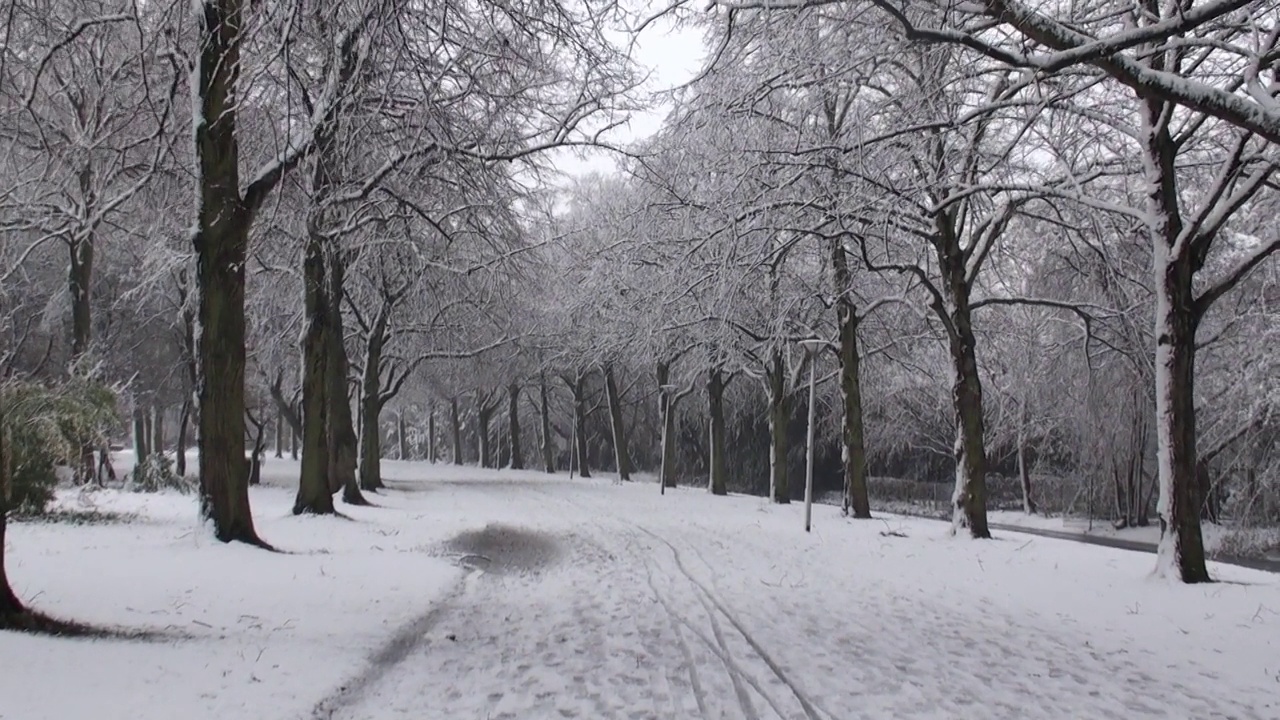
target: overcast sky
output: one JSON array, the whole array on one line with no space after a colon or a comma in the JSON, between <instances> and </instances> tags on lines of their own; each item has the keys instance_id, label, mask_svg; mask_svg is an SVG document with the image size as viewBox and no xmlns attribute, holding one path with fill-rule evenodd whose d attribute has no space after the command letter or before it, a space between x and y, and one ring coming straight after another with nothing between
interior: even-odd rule
<instances>
[{"instance_id":1,"label":"overcast sky","mask_svg":"<svg viewBox=\"0 0 1280 720\"><path fill-rule=\"evenodd\" d=\"M646 90L656 93L676 87L692 79L700 69L705 53L700 30L687 28L674 28L670 21L656 21L638 36L632 55L638 64L652 71ZM628 126L619 128L609 137L612 142L624 144L647 138L657 131L670 108L666 105L657 105L650 111L634 116ZM595 171L606 173L614 171L616 167L610 153L603 151L591 151L583 157L576 157L574 153L562 153L554 159L555 165L565 173L576 176ZM630 36L620 36L620 42L627 42Z\"/></svg>"}]
</instances>

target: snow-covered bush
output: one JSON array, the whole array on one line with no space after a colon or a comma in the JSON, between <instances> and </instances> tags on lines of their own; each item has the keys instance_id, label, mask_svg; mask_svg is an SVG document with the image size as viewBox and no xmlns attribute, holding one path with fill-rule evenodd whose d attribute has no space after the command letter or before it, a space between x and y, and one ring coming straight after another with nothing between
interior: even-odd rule
<instances>
[{"instance_id":1,"label":"snow-covered bush","mask_svg":"<svg viewBox=\"0 0 1280 720\"><path fill-rule=\"evenodd\" d=\"M175 472L172 463L166 456L159 454L151 454L138 463L130 474L127 489L138 492L158 492L166 490L175 490L186 493L194 490L194 485L191 479L182 477Z\"/></svg>"},{"instance_id":2,"label":"snow-covered bush","mask_svg":"<svg viewBox=\"0 0 1280 720\"><path fill-rule=\"evenodd\" d=\"M1238 527L1230 530L1223 535L1216 548L1217 554L1236 557L1265 557L1273 555L1280 550L1280 528L1272 527Z\"/></svg>"}]
</instances>

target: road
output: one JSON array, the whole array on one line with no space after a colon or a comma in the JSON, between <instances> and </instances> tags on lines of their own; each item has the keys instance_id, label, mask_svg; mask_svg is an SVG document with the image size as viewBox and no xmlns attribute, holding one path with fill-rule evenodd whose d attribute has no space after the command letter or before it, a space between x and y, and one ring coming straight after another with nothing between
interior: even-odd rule
<instances>
[{"instance_id":1,"label":"road","mask_svg":"<svg viewBox=\"0 0 1280 720\"><path fill-rule=\"evenodd\" d=\"M1166 588L1143 583L1141 569L1119 556L1057 543L1026 551L1014 543L972 543L936 535L920 522L848 523L826 508L816 508L814 534L798 531L799 510L683 489L660 498L655 487L547 479L539 481L458 481L400 486L426 492L440 513L474 519L474 529L453 538L440 549L473 570L453 594L399 634L367 668L319 706L314 716L339 720L381 720L385 718L496 719L564 718L935 719L1202 717L1266 718L1280 715L1270 677L1230 673L1231 662L1254 662L1236 633L1215 626L1189 636L1166 617L1132 616L1130 594L1100 604L1079 578L1166 597ZM1173 606L1178 618L1200 618L1202 610Z\"/></svg>"},{"instance_id":2,"label":"road","mask_svg":"<svg viewBox=\"0 0 1280 720\"><path fill-rule=\"evenodd\" d=\"M1065 540L1091 545L1152 554L1156 554L1157 546L1153 543L1143 542L1126 539L1036 528L1000 523L993 523L989 526L994 530L1007 531ZM1280 558L1272 557L1255 558L1226 555L1217 555L1210 558L1215 562L1274 573L1280 573Z\"/></svg>"},{"instance_id":3,"label":"road","mask_svg":"<svg viewBox=\"0 0 1280 720\"><path fill-rule=\"evenodd\" d=\"M993 530L1019 533L1063 540L1096 546L1150 554L1157 553L1157 544L1148 542L1079 532L1053 530L1006 523L991 522L987 525ZM1210 558L1214 562L1273 573L1280 573L1280 557L1273 556L1261 557L1249 557L1229 555L1215 555ZM909 517L914 517L944 523L950 522L929 513L904 514Z\"/></svg>"}]
</instances>

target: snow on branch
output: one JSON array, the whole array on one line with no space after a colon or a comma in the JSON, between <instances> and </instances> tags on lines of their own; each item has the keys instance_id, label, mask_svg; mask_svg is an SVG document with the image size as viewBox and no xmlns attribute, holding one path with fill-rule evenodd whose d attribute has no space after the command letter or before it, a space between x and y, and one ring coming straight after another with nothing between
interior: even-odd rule
<instances>
[{"instance_id":1,"label":"snow on branch","mask_svg":"<svg viewBox=\"0 0 1280 720\"><path fill-rule=\"evenodd\" d=\"M1269 243L1262 243L1233 269L1218 281L1203 291L1195 301L1195 311L1197 319L1201 318L1216 301L1240 283L1244 278L1264 261L1273 253L1280 251L1280 237L1272 239Z\"/></svg>"},{"instance_id":2,"label":"snow on branch","mask_svg":"<svg viewBox=\"0 0 1280 720\"><path fill-rule=\"evenodd\" d=\"M24 108L30 109L38 89L43 74L48 64L59 50L74 42L79 36L91 28L102 25L133 21L135 16L128 14L114 14L80 20L70 28L66 36L49 47L38 63L32 79L31 86L24 101Z\"/></svg>"}]
</instances>

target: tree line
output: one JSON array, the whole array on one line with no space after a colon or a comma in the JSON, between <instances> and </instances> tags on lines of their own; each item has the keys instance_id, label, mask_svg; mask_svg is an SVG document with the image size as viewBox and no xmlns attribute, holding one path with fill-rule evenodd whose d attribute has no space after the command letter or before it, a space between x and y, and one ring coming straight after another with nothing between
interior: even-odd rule
<instances>
[{"instance_id":1,"label":"tree line","mask_svg":"<svg viewBox=\"0 0 1280 720\"><path fill-rule=\"evenodd\" d=\"M789 502L797 485L807 371L820 377L819 464L837 477L847 515L869 518L874 474L952 477L954 526L987 537L988 475L994 467L1018 474L1024 508L1034 510L1033 468L1087 480L1089 501L1106 496L1123 522L1145 523L1151 503L1162 529L1160 571L1191 583L1208 580L1200 523L1218 493L1274 497L1276 290L1277 42L1276 3L1223 0L1192 6L1099 2L1052 11L1006 0L965 4L718 0L703 8L677 1L646 17L611 3L350 0L332 3L119 3L112 0L18 0L7 8L0 68L0 328L5 407L42 393L35 415L62 412L45 465L68 464L87 483L104 470L92 457L121 432L113 402L130 407L142 487L177 482L160 448L196 443L199 506L217 538L270 547L254 528L248 493L269 436L295 443L302 467L294 512L326 514L380 489L382 449L461 461L471 446L480 465L526 465L522 428L535 428L541 469L656 469L663 487L697 474L718 494L734 487ZM640 73L609 33L664 22L692 24L706 33L707 59L694 80L660 99L670 111L659 134L623 151L621 177L555 180L554 153L607 144L610 132L646 103ZM10 592L0 594L5 624L34 618ZM73 382L94 387L91 404L57 404ZM0 467L9 468L20 446L7 419Z\"/></svg>"}]
</instances>

